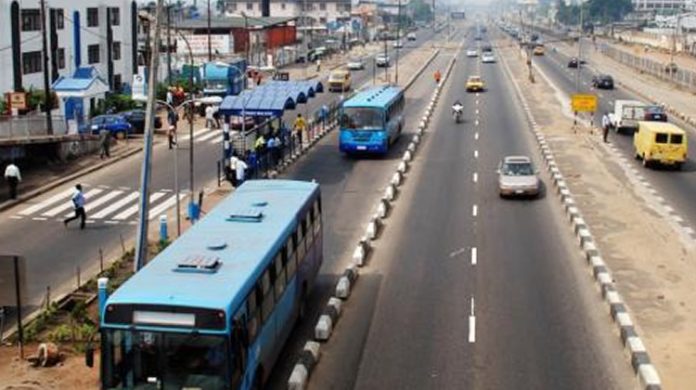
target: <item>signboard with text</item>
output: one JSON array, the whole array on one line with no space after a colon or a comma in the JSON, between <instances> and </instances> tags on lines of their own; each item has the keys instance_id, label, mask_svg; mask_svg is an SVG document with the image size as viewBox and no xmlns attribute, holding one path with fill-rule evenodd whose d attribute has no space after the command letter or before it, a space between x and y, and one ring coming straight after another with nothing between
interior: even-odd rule
<instances>
[{"instance_id":1,"label":"signboard with text","mask_svg":"<svg viewBox=\"0 0 696 390\"><path fill-rule=\"evenodd\" d=\"M177 54L182 55L188 55L189 53L187 43L190 45L193 55L202 55L208 53L208 35L190 35L190 34L183 37L177 37ZM230 35L223 35L218 34L210 36L211 52L219 54L231 54L233 47L233 41Z\"/></svg>"},{"instance_id":2,"label":"signboard with text","mask_svg":"<svg viewBox=\"0 0 696 390\"><path fill-rule=\"evenodd\" d=\"M26 94L25 92L11 92L9 97L10 103L10 108L12 109L23 110L27 109L27 105Z\"/></svg>"},{"instance_id":3,"label":"signboard with text","mask_svg":"<svg viewBox=\"0 0 696 390\"><path fill-rule=\"evenodd\" d=\"M574 112L597 112L597 96L590 94L575 94L571 96L571 107Z\"/></svg>"}]
</instances>

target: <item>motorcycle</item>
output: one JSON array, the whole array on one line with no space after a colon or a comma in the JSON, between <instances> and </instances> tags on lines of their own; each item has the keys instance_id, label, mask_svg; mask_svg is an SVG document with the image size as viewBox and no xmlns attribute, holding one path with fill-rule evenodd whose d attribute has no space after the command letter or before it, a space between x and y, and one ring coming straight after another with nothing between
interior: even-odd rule
<instances>
[{"instance_id":1,"label":"motorcycle","mask_svg":"<svg viewBox=\"0 0 696 390\"><path fill-rule=\"evenodd\" d=\"M463 106L459 105L456 105L452 107L452 113L455 123L461 123L463 114Z\"/></svg>"}]
</instances>

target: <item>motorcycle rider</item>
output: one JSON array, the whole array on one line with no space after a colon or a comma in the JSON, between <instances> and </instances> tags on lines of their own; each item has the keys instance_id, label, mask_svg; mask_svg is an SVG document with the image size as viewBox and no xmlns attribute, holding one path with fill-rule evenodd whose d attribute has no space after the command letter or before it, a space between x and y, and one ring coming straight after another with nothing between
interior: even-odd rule
<instances>
[{"instance_id":1,"label":"motorcycle rider","mask_svg":"<svg viewBox=\"0 0 696 390\"><path fill-rule=\"evenodd\" d=\"M453 105L452 108L452 115L458 120L462 113L463 107L464 107L462 103L457 99Z\"/></svg>"}]
</instances>

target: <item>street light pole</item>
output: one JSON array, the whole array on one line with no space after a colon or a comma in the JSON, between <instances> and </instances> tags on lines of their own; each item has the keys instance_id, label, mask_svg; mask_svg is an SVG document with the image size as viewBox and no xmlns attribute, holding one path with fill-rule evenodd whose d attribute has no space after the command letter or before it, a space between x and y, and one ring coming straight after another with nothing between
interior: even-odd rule
<instances>
[{"instance_id":1,"label":"street light pole","mask_svg":"<svg viewBox=\"0 0 696 390\"><path fill-rule=\"evenodd\" d=\"M194 108L193 85L193 75L194 59L190 43L186 37L180 32L181 39L185 42L189 56L189 64L190 66L189 77L189 150L190 188L191 196L189 204L189 210L193 210L193 203L195 202L194 177L194 135L193 137L194 129L194 125L193 121L194 117ZM192 217L191 221L194 222Z\"/></svg>"},{"instance_id":2,"label":"street light pole","mask_svg":"<svg viewBox=\"0 0 696 390\"><path fill-rule=\"evenodd\" d=\"M397 23L397 36L396 34L397 41L396 50L395 73L395 84L398 84L398 78L399 72L398 74L399 67L398 69L399 63L399 47L401 44L400 39L401 17L401 0L398 0Z\"/></svg>"},{"instance_id":3,"label":"street light pole","mask_svg":"<svg viewBox=\"0 0 696 390\"><path fill-rule=\"evenodd\" d=\"M210 0L208 0L207 3L207 35L208 57L208 62L212 61L212 56L211 35L211 9Z\"/></svg>"},{"instance_id":4,"label":"street light pole","mask_svg":"<svg viewBox=\"0 0 696 390\"><path fill-rule=\"evenodd\" d=\"M168 85L171 86L172 84L172 78L171 71L172 73L171 60L171 4L168 4L167 7L167 73Z\"/></svg>"},{"instance_id":5,"label":"street light pole","mask_svg":"<svg viewBox=\"0 0 696 390\"><path fill-rule=\"evenodd\" d=\"M45 0L41 0L40 5L42 44L42 62L44 89L44 106L46 121L47 135L53 135L53 128L51 116L51 102L52 102L50 89L48 63L48 57L46 23Z\"/></svg>"}]
</instances>

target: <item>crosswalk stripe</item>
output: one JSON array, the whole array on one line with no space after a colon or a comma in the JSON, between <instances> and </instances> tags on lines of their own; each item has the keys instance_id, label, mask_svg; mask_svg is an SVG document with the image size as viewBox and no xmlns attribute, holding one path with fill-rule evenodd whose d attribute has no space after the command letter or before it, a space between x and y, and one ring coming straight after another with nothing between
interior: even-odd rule
<instances>
[{"instance_id":1,"label":"crosswalk stripe","mask_svg":"<svg viewBox=\"0 0 696 390\"><path fill-rule=\"evenodd\" d=\"M20 215L27 216L32 214L53 204L69 196L74 192L74 188L72 188L65 191L55 195L35 205L29 207L19 212Z\"/></svg>"},{"instance_id":2,"label":"crosswalk stripe","mask_svg":"<svg viewBox=\"0 0 696 390\"><path fill-rule=\"evenodd\" d=\"M124 220L128 218L138 212L139 207L139 203L134 204L136 205L130 207L122 212L113 217L112 219L117 220ZM150 195L150 203L152 204L160 198L166 195L164 192L158 192Z\"/></svg>"},{"instance_id":3,"label":"crosswalk stripe","mask_svg":"<svg viewBox=\"0 0 696 390\"><path fill-rule=\"evenodd\" d=\"M86 203L85 208L86 212L90 213L89 212L95 209L99 206L107 202L123 193L123 191L117 190L110 192L96 200ZM67 218L73 214L71 213L65 215Z\"/></svg>"},{"instance_id":4,"label":"crosswalk stripe","mask_svg":"<svg viewBox=\"0 0 696 390\"><path fill-rule=\"evenodd\" d=\"M159 214L165 211L174 205L176 201L176 195L172 195L172 196L168 198L157 206L150 210L149 215L149 220L157 218ZM188 194L179 194L179 200L184 199Z\"/></svg>"},{"instance_id":5,"label":"crosswalk stripe","mask_svg":"<svg viewBox=\"0 0 696 390\"><path fill-rule=\"evenodd\" d=\"M49 217L54 217L59 214L73 207L73 202L67 201L62 204L51 209L41 214L42 216ZM104 191L104 190L99 188L95 188L84 194L85 201L95 196Z\"/></svg>"},{"instance_id":6,"label":"crosswalk stripe","mask_svg":"<svg viewBox=\"0 0 696 390\"><path fill-rule=\"evenodd\" d=\"M217 131L210 131L210 132L204 135L199 137L195 137L195 141L198 142L203 142L209 139L220 135L221 134Z\"/></svg>"},{"instance_id":7,"label":"crosswalk stripe","mask_svg":"<svg viewBox=\"0 0 696 390\"><path fill-rule=\"evenodd\" d=\"M101 219L113 213L122 208L129 203L138 198L140 194L138 191L134 191L127 196L112 204L108 207L102 210L95 214L90 216L90 218L97 219Z\"/></svg>"},{"instance_id":8,"label":"crosswalk stripe","mask_svg":"<svg viewBox=\"0 0 696 390\"><path fill-rule=\"evenodd\" d=\"M194 135L194 139L199 136L206 133L210 132L211 130L207 128L203 128L194 132L193 137ZM178 141L185 141L190 139L190 133L187 131L186 133L179 137L178 136Z\"/></svg>"},{"instance_id":9,"label":"crosswalk stripe","mask_svg":"<svg viewBox=\"0 0 696 390\"><path fill-rule=\"evenodd\" d=\"M221 135L216 138L210 141L211 144L221 144L223 140L223 136Z\"/></svg>"}]
</instances>

